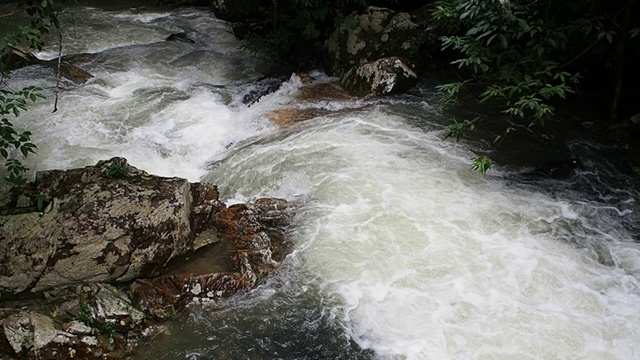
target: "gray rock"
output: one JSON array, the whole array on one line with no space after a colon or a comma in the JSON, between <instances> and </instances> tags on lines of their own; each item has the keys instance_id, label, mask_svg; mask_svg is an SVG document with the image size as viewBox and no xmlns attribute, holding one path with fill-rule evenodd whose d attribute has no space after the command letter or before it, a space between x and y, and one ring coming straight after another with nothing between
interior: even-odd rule
<instances>
[{"instance_id":1,"label":"gray rock","mask_svg":"<svg viewBox=\"0 0 640 360\"><path fill-rule=\"evenodd\" d=\"M353 66L391 56L411 57L417 51L418 45L415 38L418 25L413 22L410 14L402 12L397 13L387 8L369 7L364 14L347 16L339 25L326 43L328 58L328 66L327 70L331 75L340 76Z\"/></svg>"},{"instance_id":2,"label":"gray rock","mask_svg":"<svg viewBox=\"0 0 640 360\"><path fill-rule=\"evenodd\" d=\"M350 94L356 96L364 96L370 94L377 94L381 95L406 91L415 85L417 78L412 66L402 59L397 57L390 57L359 65L353 67L342 77L341 82L342 87Z\"/></svg>"},{"instance_id":3,"label":"gray rock","mask_svg":"<svg viewBox=\"0 0 640 360\"><path fill-rule=\"evenodd\" d=\"M47 171L38 173L34 193L47 195L50 201L44 210L9 215L10 209L1 209L0 222L0 294L14 294L29 290L33 292L80 283L126 281L142 276L151 276L171 259L192 249L193 241L190 220L192 201L189 183L184 179L155 177L128 165L124 159L115 158L89 167L64 171Z\"/></svg>"}]
</instances>

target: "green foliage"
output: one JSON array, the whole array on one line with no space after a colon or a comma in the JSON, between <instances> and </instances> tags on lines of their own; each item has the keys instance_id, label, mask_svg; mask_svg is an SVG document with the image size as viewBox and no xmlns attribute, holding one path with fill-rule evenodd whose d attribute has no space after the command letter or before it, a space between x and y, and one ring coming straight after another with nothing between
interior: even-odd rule
<instances>
[{"instance_id":1,"label":"green foliage","mask_svg":"<svg viewBox=\"0 0 640 360\"><path fill-rule=\"evenodd\" d=\"M36 194L34 198L36 205L37 211L41 213L44 209L46 205L50 200L50 198L47 194L39 193L37 194Z\"/></svg>"},{"instance_id":2,"label":"green foliage","mask_svg":"<svg viewBox=\"0 0 640 360\"><path fill-rule=\"evenodd\" d=\"M497 136L495 143L499 144L506 135L514 130L514 123L526 129L541 124L555 113L554 104L567 98L570 94L575 93L582 77L577 65L585 54L607 49L611 54L611 44L617 40L620 24L616 23L616 13L607 14L611 9L600 3L584 0L574 2L513 0L439 0L434 3L432 15L435 27L440 34L442 50L455 54L451 62L462 80L439 86L447 96L447 102L452 103L467 95L479 103L490 105L503 113L505 124L510 124L502 135ZM471 122L456 122L446 129L445 137L460 139L462 130L470 128ZM491 167L482 156L474 162L473 168L483 173ZM634 28L625 36L633 37L640 34L640 28Z\"/></svg>"},{"instance_id":3,"label":"green foliage","mask_svg":"<svg viewBox=\"0 0 640 360\"><path fill-rule=\"evenodd\" d=\"M481 174L485 174L491 167L491 163L490 159L486 156L481 156L475 159L474 159L473 163L471 166L471 170L475 171Z\"/></svg>"},{"instance_id":4,"label":"green foliage","mask_svg":"<svg viewBox=\"0 0 640 360\"><path fill-rule=\"evenodd\" d=\"M82 323L87 326L92 326L93 322L93 317L92 312L90 307L86 302L82 301L80 301L78 305L76 320Z\"/></svg>"},{"instance_id":5,"label":"green foliage","mask_svg":"<svg viewBox=\"0 0 640 360\"><path fill-rule=\"evenodd\" d=\"M580 74L566 69L562 62L566 56L562 54L570 47L570 42L577 36L584 36L584 28L573 22L563 25L553 22L549 25L547 15L542 12L539 5L549 6L549 0L534 5L520 1L478 0L440 0L436 4L433 16L439 26L449 34L440 37L442 48L455 50L460 56L451 62L461 71L466 81L443 85L439 88L451 97L456 97L462 88L472 88L479 102L497 104L503 107L503 111L508 117L524 120L530 124L541 123L555 112L551 100L564 99L574 88L580 79ZM605 39L608 33L600 32Z\"/></svg>"},{"instance_id":6,"label":"green foliage","mask_svg":"<svg viewBox=\"0 0 640 360\"><path fill-rule=\"evenodd\" d=\"M110 337L113 337L116 333L114 323L108 321L104 323L103 329L104 333Z\"/></svg>"},{"instance_id":7,"label":"green foliage","mask_svg":"<svg viewBox=\"0 0 640 360\"><path fill-rule=\"evenodd\" d=\"M18 117L22 112L27 110L28 103L44 97L40 87L30 86L17 90L12 89L7 85L6 80L9 76L4 63L0 63L0 156L5 159L5 167L8 174L4 179L14 185L23 185L26 181L24 175L28 169L19 158L25 158L36 150L36 145L31 142L31 131L18 131L10 119ZM59 27L57 16L58 9L54 5L53 0L26 0L24 11L32 17L29 25L22 26L0 38L0 49L10 46L27 46L31 48L40 49L44 46L43 38L44 34L48 33L51 26Z\"/></svg>"},{"instance_id":8,"label":"green foliage","mask_svg":"<svg viewBox=\"0 0 640 360\"><path fill-rule=\"evenodd\" d=\"M464 120L460 122L456 120L446 128L445 133L444 139L453 138L457 139L455 141L460 141L464 135L465 131L469 130L473 130L475 126L474 124L479 120L479 116L471 120Z\"/></svg>"},{"instance_id":9,"label":"green foliage","mask_svg":"<svg viewBox=\"0 0 640 360\"><path fill-rule=\"evenodd\" d=\"M114 161L109 164L109 166L104 170L103 177L113 179L118 178L122 178L126 177L129 173L129 165L125 162Z\"/></svg>"}]
</instances>

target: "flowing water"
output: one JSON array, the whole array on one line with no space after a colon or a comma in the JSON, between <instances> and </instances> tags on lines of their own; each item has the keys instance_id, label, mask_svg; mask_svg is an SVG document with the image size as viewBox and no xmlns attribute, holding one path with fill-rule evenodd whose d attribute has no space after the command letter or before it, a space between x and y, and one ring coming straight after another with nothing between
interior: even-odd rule
<instances>
[{"instance_id":1,"label":"flowing water","mask_svg":"<svg viewBox=\"0 0 640 360\"><path fill-rule=\"evenodd\" d=\"M97 53L80 65L96 76L80 87L64 81L58 111L52 114L54 83L52 70L31 67L14 72L11 86L35 83L45 88L49 98L36 104L15 122L30 129L40 150L29 166L38 170L84 166L115 156L124 156L134 165L156 174L219 184L224 202L234 203L266 196L287 198L297 204L290 236L295 248L276 275L250 294L213 306L194 307L135 356L139 359L640 359L640 231L637 181L617 172L607 156L608 148L586 140L572 140L567 146L585 165L565 181L526 175L526 170L499 164L485 177L468 170L473 148L484 144L460 144L441 140L443 128L450 120L438 104L437 94L426 85L411 95L353 101L324 101L303 105L293 97L302 84L295 75L277 92L248 107L241 101L259 75L260 60L242 50L225 25L202 9L101 9L79 6L73 9L73 25L65 29L64 54ZM271 110L297 106L318 107L339 111L282 130L266 118ZM186 32L196 43L164 42L169 33ZM37 54L44 58L55 58L59 50L54 45ZM315 73L316 82L332 81L321 73ZM546 149L533 146L523 152L536 154ZM66 12L62 22L69 25L72 12Z\"/></svg>"}]
</instances>

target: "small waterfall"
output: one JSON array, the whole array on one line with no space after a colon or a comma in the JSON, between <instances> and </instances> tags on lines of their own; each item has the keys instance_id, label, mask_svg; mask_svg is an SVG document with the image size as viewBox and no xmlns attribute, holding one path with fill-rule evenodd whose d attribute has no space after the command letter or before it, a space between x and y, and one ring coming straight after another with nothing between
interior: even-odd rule
<instances>
[{"instance_id":1,"label":"small waterfall","mask_svg":"<svg viewBox=\"0 0 640 360\"><path fill-rule=\"evenodd\" d=\"M243 50L224 24L204 10L100 9L79 6L74 8L75 27L66 27L64 54L90 53L80 65L96 76L85 85L63 84L58 113L52 114L54 83L50 69L24 68L13 74L12 87L34 84L44 87L49 98L32 106L16 123L30 129L39 148L29 167L38 170L84 166L117 155L152 173L217 183L227 203L269 196L288 198L297 203L296 226L290 234L296 248L277 275L247 296L235 298L215 307L192 308L187 317L167 325L167 332L137 354L140 359L282 358L287 359L640 359L640 244L638 240L638 190L606 162L596 145L578 140L570 146L594 161L566 181L529 178L500 165L485 177L468 170L473 153L467 145L441 140L441 130L449 122L426 87L421 96L410 95L336 103L301 104L293 95L303 85L295 76L279 90L248 108L240 102L251 81L259 78L260 60ZM266 119L269 112L284 107L314 106L336 111L283 130ZM185 31L196 43L165 42L168 35ZM38 54L44 58L56 58L58 50L54 45ZM313 74L320 81L331 81L321 74Z\"/></svg>"}]
</instances>

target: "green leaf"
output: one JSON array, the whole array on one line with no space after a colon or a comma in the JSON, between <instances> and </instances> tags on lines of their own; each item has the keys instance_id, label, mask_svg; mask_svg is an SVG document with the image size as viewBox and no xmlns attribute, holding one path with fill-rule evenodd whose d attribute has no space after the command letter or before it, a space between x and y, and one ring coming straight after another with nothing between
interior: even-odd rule
<instances>
[{"instance_id":1,"label":"green leaf","mask_svg":"<svg viewBox=\"0 0 640 360\"><path fill-rule=\"evenodd\" d=\"M475 171L481 174L485 174L491 167L491 163L490 159L486 156L481 156L475 159L474 159L473 163L471 166L471 170Z\"/></svg>"},{"instance_id":2,"label":"green leaf","mask_svg":"<svg viewBox=\"0 0 640 360\"><path fill-rule=\"evenodd\" d=\"M499 41L501 45L503 48L507 48L508 47L508 43L506 37L504 35L500 34L499 37Z\"/></svg>"}]
</instances>

